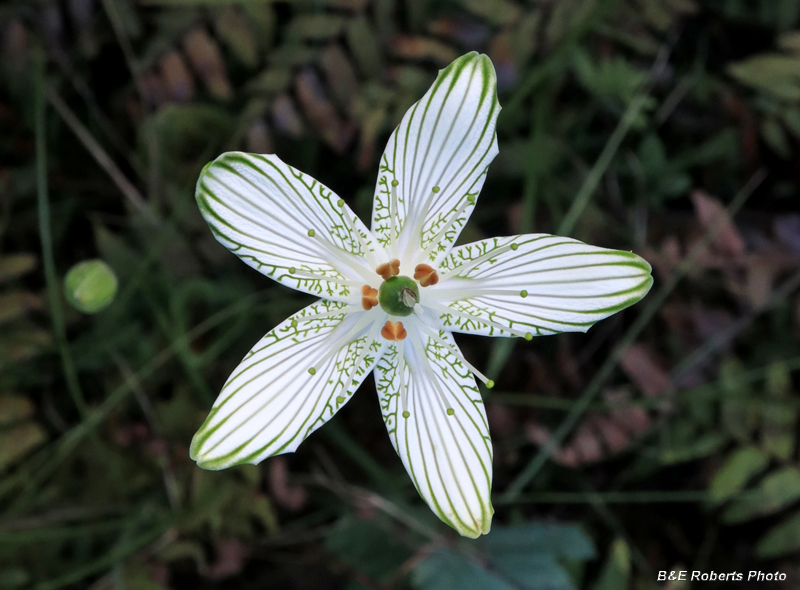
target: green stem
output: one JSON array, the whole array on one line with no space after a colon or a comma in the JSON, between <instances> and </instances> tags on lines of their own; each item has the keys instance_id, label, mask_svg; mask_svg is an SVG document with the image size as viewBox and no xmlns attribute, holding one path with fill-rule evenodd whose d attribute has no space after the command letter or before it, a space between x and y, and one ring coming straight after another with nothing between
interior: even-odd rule
<instances>
[{"instance_id":1,"label":"green stem","mask_svg":"<svg viewBox=\"0 0 800 590\"><path fill-rule=\"evenodd\" d=\"M70 395L82 418L86 417L86 404L78 379L66 336L66 329L54 259L47 178L46 112L45 71L44 57L40 53L35 60L35 132L38 222L44 271L49 305L54 334L61 359L62 366Z\"/></svg>"}]
</instances>

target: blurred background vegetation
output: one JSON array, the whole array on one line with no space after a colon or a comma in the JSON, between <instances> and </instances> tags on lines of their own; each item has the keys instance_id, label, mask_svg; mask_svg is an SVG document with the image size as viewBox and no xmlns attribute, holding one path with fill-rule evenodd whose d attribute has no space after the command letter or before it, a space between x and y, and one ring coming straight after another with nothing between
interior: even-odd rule
<instances>
[{"instance_id":1,"label":"blurred background vegetation","mask_svg":"<svg viewBox=\"0 0 800 590\"><path fill-rule=\"evenodd\" d=\"M692 584L656 583L658 570L781 571L788 579L769 588L796 588L800 582L800 471L798 459L800 340L800 0L7 0L0 11L0 589L75 588L620 589L689 588ZM343 411L291 455L217 473L201 471L188 457L188 444L229 373L261 335L309 301L249 269L214 241L193 200L194 184L203 165L227 149L275 154L330 186L367 220L383 144L407 108L423 94L441 67L470 49L488 53L496 66L502 110L498 128L500 150L463 241L530 231L567 234L600 246L634 250L653 263L656 284L646 300L583 334L514 341L459 337L465 355L498 383L485 397L495 447L494 528L476 542L459 538L424 507L388 441L370 378ZM746 580L702 587L754 588Z\"/></svg>"}]
</instances>

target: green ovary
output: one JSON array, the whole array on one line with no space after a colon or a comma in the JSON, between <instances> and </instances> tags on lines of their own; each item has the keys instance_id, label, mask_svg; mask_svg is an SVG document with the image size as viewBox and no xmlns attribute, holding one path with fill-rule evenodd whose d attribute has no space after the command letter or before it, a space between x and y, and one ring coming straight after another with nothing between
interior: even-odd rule
<instances>
[{"instance_id":1,"label":"green ovary","mask_svg":"<svg viewBox=\"0 0 800 590\"><path fill-rule=\"evenodd\" d=\"M418 286L414 280L405 276L395 276L383 282L380 288L378 297L381 308L390 315L399 316L407 316L412 314L414 309L414 305L419 302L420 298Z\"/></svg>"}]
</instances>

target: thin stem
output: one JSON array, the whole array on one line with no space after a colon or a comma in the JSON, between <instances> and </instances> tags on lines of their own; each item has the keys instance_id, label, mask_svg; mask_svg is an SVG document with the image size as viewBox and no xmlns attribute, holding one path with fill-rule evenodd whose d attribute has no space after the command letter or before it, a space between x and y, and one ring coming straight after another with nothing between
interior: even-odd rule
<instances>
[{"instance_id":1,"label":"thin stem","mask_svg":"<svg viewBox=\"0 0 800 590\"><path fill-rule=\"evenodd\" d=\"M38 224L48 299L53 328L69 393L82 419L87 415L86 403L79 382L67 339L64 315L61 302L58 280L55 265L50 218L49 197L47 175L46 116L44 59L42 55L36 57L35 92L35 128Z\"/></svg>"}]
</instances>

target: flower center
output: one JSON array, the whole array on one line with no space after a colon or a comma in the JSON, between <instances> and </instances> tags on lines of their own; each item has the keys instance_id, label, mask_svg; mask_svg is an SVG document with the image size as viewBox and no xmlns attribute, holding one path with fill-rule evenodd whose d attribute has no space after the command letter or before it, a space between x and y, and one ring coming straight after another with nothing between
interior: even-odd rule
<instances>
[{"instance_id":1,"label":"flower center","mask_svg":"<svg viewBox=\"0 0 800 590\"><path fill-rule=\"evenodd\" d=\"M399 316L408 316L412 314L414 310L414 306L419 302L420 298L418 286L414 280L408 277L398 275L385 280L381 285L378 296L379 303L382 309L390 315Z\"/></svg>"}]
</instances>

